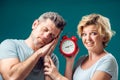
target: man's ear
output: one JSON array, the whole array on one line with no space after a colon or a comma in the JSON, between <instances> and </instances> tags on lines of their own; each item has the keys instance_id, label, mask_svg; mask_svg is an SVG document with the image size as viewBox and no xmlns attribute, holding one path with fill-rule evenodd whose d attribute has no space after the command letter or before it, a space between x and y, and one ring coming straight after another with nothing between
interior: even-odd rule
<instances>
[{"instance_id":1,"label":"man's ear","mask_svg":"<svg viewBox=\"0 0 120 80\"><path fill-rule=\"evenodd\" d=\"M34 29L39 25L39 21L37 20L35 20L32 25L32 29Z\"/></svg>"}]
</instances>

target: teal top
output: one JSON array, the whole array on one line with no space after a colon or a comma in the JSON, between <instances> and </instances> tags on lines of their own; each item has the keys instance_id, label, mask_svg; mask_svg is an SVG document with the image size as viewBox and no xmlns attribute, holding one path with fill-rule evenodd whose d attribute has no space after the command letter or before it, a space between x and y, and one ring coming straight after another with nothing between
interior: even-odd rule
<instances>
[{"instance_id":1,"label":"teal top","mask_svg":"<svg viewBox=\"0 0 120 80\"><path fill-rule=\"evenodd\" d=\"M24 40L11 39L7 39L3 41L0 45L0 59L13 58L18 58L21 62L24 61L31 56L34 52L30 47L28 47L24 41ZM43 58L40 58L35 66L28 76L27 76L25 80L44 80L44 73L43 69L44 71ZM53 53L51 56L52 59L57 68L59 68L59 62L57 56ZM1 74L0 77L1 78ZM0 79L1 80L3 79Z\"/></svg>"}]
</instances>

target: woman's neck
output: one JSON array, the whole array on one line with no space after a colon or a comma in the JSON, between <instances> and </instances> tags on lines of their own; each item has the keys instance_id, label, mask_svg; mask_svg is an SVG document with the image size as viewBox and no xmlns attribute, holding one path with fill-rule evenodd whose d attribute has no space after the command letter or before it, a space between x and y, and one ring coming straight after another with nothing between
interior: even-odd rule
<instances>
[{"instance_id":1,"label":"woman's neck","mask_svg":"<svg viewBox=\"0 0 120 80\"><path fill-rule=\"evenodd\" d=\"M88 51L89 55L88 59L91 60L96 60L102 57L108 53L103 49L104 50L101 50L97 52L89 51L89 53Z\"/></svg>"}]
</instances>

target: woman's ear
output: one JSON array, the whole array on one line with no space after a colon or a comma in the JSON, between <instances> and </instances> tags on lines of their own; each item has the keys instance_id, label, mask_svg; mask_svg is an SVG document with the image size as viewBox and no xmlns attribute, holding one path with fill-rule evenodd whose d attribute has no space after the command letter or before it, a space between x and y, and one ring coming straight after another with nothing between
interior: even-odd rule
<instances>
[{"instance_id":1,"label":"woman's ear","mask_svg":"<svg viewBox=\"0 0 120 80\"><path fill-rule=\"evenodd\" d=\"M39 25L39 21L37 20L35 20L32 25L32 29L34 29Z\"/></svg>"},{"instance_id":2,"label":"woman's ear","mask_svg":"<svg viewBox=\"0 0 120 80\"><path fill-rule=\"evenodd\" d=\"M103 42L106 42L107 40L105 34L103 37Z\"/></svg>"}]
</instances>

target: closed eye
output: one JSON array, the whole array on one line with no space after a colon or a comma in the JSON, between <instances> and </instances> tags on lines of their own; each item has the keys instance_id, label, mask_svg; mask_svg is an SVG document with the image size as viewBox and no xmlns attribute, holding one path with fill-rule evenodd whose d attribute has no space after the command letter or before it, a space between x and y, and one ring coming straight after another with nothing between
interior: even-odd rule
<instances>
[{"instance_id":1,"label":"closed eye","mask_svg":"<svg viewBox=\"0 0 120 80\"><path fill-rule=\"evenodd\" d=\"M43 26L43 31L47 32L48 30L48 28L44 27Z\"/></svg>"},{"instance_id":2,"label":"closed eye","mask_svg":"<svg viewBox=\"0 0 120 80\"><path fill-rule=\"evenodd\" d=\"M55 35L51 33L50 36L52 39L55 39Z\"/></svg>"}]
</instances>

